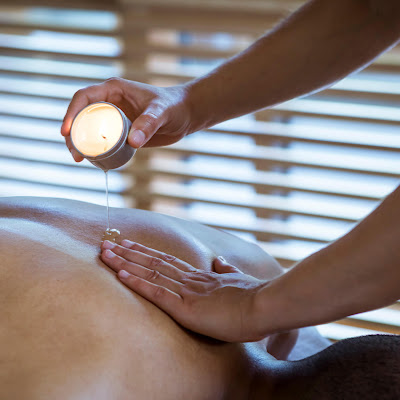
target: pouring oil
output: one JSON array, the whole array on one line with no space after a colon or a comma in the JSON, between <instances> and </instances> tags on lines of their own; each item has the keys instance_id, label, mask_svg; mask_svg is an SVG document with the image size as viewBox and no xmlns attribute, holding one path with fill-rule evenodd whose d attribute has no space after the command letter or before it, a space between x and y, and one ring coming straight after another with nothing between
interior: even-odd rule
<instances>
[{"instance_id":1,"label":"pouring oil","mask_svg":"<svg viewBox=\"0 0 400 400\"><path fill-rule=\"evenodd\" d=\"M106 197L107 217L107 228L104 233L103 237L103 241L106 240L117 243L119 242L120 235L120 231L116 229L111 229L110 226L109 198L108 181L108 170L104 170L105 174L106 192Z\"/></svg>"}]
</instances>

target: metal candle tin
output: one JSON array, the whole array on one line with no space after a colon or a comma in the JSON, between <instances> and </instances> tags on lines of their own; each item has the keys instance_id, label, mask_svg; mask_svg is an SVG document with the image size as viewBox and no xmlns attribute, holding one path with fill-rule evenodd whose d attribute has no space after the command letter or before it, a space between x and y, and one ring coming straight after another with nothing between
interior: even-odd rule
<instances>
[{"instance_id":1,"label":"metal candle tin","mask_svg":"<svg viewBox=\"0 0 400 400\"><path fill-rule=\"evenodd\" d=\"M89 105L82 109L75 118L71 127L71 141L73 146L80 155L85 158L97 167L105 171L123 166L125 164L132 158L136 151L136 150L129 145L127 141L128 136L131 125L131 121L126 116L123 111L113 104L106 102L97 102ZM115 145L105 152L95 156L91 156L83 153L79 150L74 142L72 132L73 132L74 124L79 116L84 113L91 110L87 110L95 107L100 104L106 104L113 107L118 111L122 119L122 129L118 140Z\"/></svg>"}]
</instances>

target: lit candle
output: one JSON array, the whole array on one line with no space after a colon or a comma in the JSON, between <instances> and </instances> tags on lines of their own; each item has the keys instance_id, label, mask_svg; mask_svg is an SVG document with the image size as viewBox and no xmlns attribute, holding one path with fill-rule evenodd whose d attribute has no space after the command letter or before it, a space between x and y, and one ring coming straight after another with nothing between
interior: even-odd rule
<instances>
[{"instance_id":1,"label":"lit candle","mask_svg":"<svg viewBox=\"0 0 400 400\"><path fill-rule=\"evenodd\" d=\"M84 157L101 169L106 170L120 167L131 159L135 151L127 142L127 139L131 123L122 111L117 107L110 103L102 102L98 102L90 105L81 110L74 120L71 129L71 137L72 143L76 150Z\"/></svg>"}]
</instances>

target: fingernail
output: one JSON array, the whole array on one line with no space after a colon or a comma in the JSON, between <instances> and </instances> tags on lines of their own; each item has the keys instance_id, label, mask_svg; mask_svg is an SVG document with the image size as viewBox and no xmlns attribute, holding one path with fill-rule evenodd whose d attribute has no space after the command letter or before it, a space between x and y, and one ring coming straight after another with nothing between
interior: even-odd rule
<instances>
[{"instance_id":1,"label":"fingernail","mask_svg":"<svg viewBox=\"0 0 400 400\"><path fill-rule=\"evenodd\" d=\"M221 256L217 257L223 262L226 262L226 260Z\"/></svg>"},{"instance_id":2,"label":"fingernail","mask_svg":"<svg viewBox=\"0 0 400 400\"><path fill-rule=\"evenodd\" d=\"M113 243L107 240L105 240L103 246L106 249L111 249L115 247L115 243Z\"/></svg>"},{"instance_id":3,"label":"fingernail","mask_svg":"<svg viewBox=\"0 0 400 400\"><path fill-rule=\"evenodd\" d=\"M104 255L105 257L110 259L114 257L115 257L116 254L114 253L110 250L106 250L104 253Z\"/></svg>"},{"instance_id":4,"label":"fingernail","mask_svg":"<svg viewBox=\"0 0 400 400\"><path fill-rule=\"evenodd\" d=\"M132 142L135 147L141 147L143 144L145 139L145 135L143 131L139 130L133 130L132 134L133 136Z\"/></svg>"},{"instance_id":5,"label":"fingernail","mask_svg":"<svg viewBox=\"0 0 400 400\"><path fill-rule=\"evenodd\" d=\"M120 270L118 274L120 278L124 279L128 278L130 274L126 271L124 270Z\"/></svg>"},{"instance_id":6,"label":"fingernail","mask_svg":"<svg viewBox=\"0 0 400 400\"><path fill-rule=\"evenodd\" d=\"M129 247L134 243L126 239L124 239L123 241L122 239L121 245L125 247Z\"/></svg>"}]
</instances>

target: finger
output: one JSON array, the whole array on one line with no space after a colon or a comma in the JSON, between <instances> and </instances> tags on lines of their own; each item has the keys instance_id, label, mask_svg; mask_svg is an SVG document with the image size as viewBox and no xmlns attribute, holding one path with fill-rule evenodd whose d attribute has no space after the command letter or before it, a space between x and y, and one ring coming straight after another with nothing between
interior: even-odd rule
<instances>
[{"instance_id":1,"label":"finger","mask_svg":"<svg viewBox=\"0 0 400 400\"><path fill-rule=\"evenodd\" d=\"M155 283L172 291L178 293L180 293L182 286L179 282L169 278L162 274L158 271L149 269L135 263L128 261L114 253L114 252L110 250L106 250L102 252L101 257L104 263L107 265L117 273L121 270L125 270L134 275L138 277L147 281Z\"/></svg>"},{"instance_id":2,"label":"finger","mask_svg":"<svg viewBox=\"0 0 400 400\"><path fill-rule=\"evenodd\" d=\"M65 138L66 145L75 161L77 162L81 162L84 158L79 154L73 146L72 143L70 136L65 137Z\"/></svg>"},{"instance_id":3,"label":"finger","mask_svg":"<svg viewBox=\"0 0 400 400\"><path fill-rule=\"evenodd\" d=\"M159 258L173 265L178 268L182 271L187 272L194 272L198 270L191 265L180 259L172 255L168 254L162 252L145 246L141 244L124 239L121 243L122 246L132 250L138 251L153 257Z\"/></svg>"},{"instance_id":4,"label":"finger","mask_svg":"<svg viewBox=\"0 0 400 400\"><path fill-rule=\"evenodd\" d=\"M164 123L163 112L164 111L160 106L154 105L150 105L140 116L133 121L130 132L128 138L128 142L131 146L135 148L139 148L146 144L159 129Z\"/></svg>"},{"instance_id":5,"label":"finger","mask_svg":"<svg viewBox=\"0 0 400 400\"><path fill-rule=\"evenodd\" d=\"M214 265L214 271L221 274L228 273L241 273L242 275L242 271L241 271L236 267L227 263L225 259L223 257L219 257L214 260L213 267Z\"/></svg>"},{"instance_id":6,"label":"finger","mask_svg":"<svg viewBox=\"0 0 400 400\"><path fill-rule=\"evenodd\" d=\"M184 276L184 272L160 258L154 256L150 256L141 252L130 249L116 244L109 241L104 241L102 245L102 250L111 249L116 254L130 262L137 264L148 269L155 270L159 272L168 277L177 281L181 281Z\"/></svg>"},{"instance_id":7,"label":"finger","mask_svg":"<svg viewBox=\"0 0 400 400\"><path fill-rule=\"evenodd\" d=\"M182 315L183 299L180 295L169 290L164 287L152 283L130 274L123 270L118 273L118 278L129 288L154 304L164 311L171 315L173 318L176 313Z\"/></svg>"}]
</instances>

